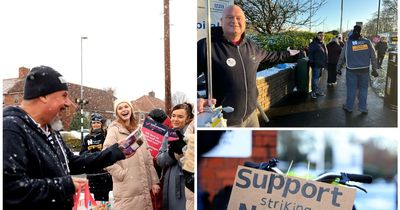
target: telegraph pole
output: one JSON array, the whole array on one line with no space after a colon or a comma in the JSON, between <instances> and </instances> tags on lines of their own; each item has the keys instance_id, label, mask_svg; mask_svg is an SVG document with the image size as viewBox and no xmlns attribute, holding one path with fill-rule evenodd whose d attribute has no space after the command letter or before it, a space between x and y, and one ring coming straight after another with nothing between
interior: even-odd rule
<instances>
[{"instance_id":1,"label":"telegraph pole","mask_svg":"<svg viewBox=\"0 0 400 210\"><path fill-rule=\"evenodd\" d=\"M376 36L377 34L378 36L379 30L379 24L380 14L380 10L381 0L379 0L378 9L377 24Z\"/></svg>"},{"instance_id":2,"label":"telegraph pole","mask_svg":"<svg viewBox=\"0 0 400 210\"><path fill-rule=\"evenodd\" d=\"M168 115L169 115L172 109L171 108L171 76L170 69L171 71L170 62L170 33L169 12L169 0L164 0L164 52L164 59L165 65L164 63L165 73L165 110Z\"/></svg>"},{"instance_id":3,"label":"telegraph pole","mask_svg":"<svg viewBox=\"0 0 400 210\"><path fill-rule=\"evenodd\" d=\"M343 13L343 0L341 0L341 11L340 26L340 34L342 34L342 27Z\"/></svg>"}]
</instances>

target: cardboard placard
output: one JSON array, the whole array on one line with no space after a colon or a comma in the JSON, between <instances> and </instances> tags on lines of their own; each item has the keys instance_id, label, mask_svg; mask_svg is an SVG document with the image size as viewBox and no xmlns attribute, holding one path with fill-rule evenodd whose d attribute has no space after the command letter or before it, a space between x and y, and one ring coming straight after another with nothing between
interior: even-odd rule
<instances>
[{"instance_id":1,"label":"cardboard placard","mask_svg":"<svg viewBox=\"0 0 400 210\"><path fill-rule=\"evenodd\" d=\"M228 210L261 210L259 209L289 210L351 210L353 205L356 190L352 188L337 186L325 183L293 177L285 176L270 172L242 166L239 166L236 175L228 207Z\"/></svg>"},{"instance_id":2,"label":"cardboard placard","mask_svg":"<svg viewBox=\"0 0 400 210\"><path fill-rule=\"evenodd\" d=\"M155 158L157 155L163 141L164 137L168 130L168 127L149 118L146 118L143 124L142 128L142 132L146 139L151 155Z\"/></svg>"}]
</instances>

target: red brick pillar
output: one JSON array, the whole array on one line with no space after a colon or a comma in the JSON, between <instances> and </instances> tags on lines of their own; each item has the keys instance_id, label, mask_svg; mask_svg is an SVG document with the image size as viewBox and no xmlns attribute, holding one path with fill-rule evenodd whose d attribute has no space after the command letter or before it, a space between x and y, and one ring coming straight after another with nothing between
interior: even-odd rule
<instances>
[{"instance_id":1,"label":"red brick pillar","mask_svg":"<svg viewBox=\"0 0 400 210\"><path fill-rule=\"evenodd\" d=\"M218 191L226 186L233 184L238 164L242 166L245 161L264 162L276 156L276 151L277 131L253 131L252 138L252 152L251 157L247 158L202 158L198 160L198 170L200 177L198 181L200 183L202 190L208 192L210 195L209 199L211 203L215 195ZM201 144L201 139L198 139L198 143ZM206 131L198 131L201 132L208 132Z\"/></svg>"}]
</instances>

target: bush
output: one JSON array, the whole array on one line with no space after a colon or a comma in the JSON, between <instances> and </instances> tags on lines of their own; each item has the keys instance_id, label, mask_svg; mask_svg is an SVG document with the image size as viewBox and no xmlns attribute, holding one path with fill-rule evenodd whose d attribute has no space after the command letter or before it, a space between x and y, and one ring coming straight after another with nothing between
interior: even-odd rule
<instances>
[{"instance_id":1,"label":"bush","mask_svg":"<svg viewBox=\"0 0 400 210\"><path fill-rule=\"evenodd\" d=\"M257 43L264 49L271 51L284 51L289 47L292 49L299 49L299 50L303 49L308 48L310 41L315 38L316 34L311 32L297 31L290 31L286 32L269 35L263 35L263 34L255 36L249 36ZM324 43L328 43L335 35L329 33L325 34Z\"/></svg>"},{"instance_id":2,"label":"bush","mask_svg":"<svg viewBox=\"0 0 400 210\"><path fill-rule=\"evenodd\" d=\"M81 117L80 110L77 110L74 114L74 116L70 124L70 130L80 130L81 126ZM83 116L83 128L85 129L89 129L90 127L90 120L85 116Z\"/></svg>"},{"instance_id":3,"label":"bush","mask_svg":"<svg viewBox=\"0 0 400 210\"><path fill-rule=\"evenodd\" d=\"M311 41L315 38L316 34L311 32L299 31L288 31L286 32L273 34L271 35L262 34L258 35L249 35L249 38L256 42L260 47L266 50L271 51L286 51L289 46L292 49L305 50L307 49ZM325 34L324 42L327 44L335 35L328 33ZM265 69L271 67L276 64L272 63L260 66L260 69Z\"/></svg>"},{"instance_id":4,"label":"bush","mask_svg":"<svg viewBox=\"0 0 400 210\"><path fill-rule=\"evenodd\" d=\"M76 137L77 136L72 135L72 133L71 132L63 131L61 132L60 132L62 136L64 141L67 145L73 152L77 152L81 151L82 146L81 145L81 139Z\"/></svg>"}]
</instances>

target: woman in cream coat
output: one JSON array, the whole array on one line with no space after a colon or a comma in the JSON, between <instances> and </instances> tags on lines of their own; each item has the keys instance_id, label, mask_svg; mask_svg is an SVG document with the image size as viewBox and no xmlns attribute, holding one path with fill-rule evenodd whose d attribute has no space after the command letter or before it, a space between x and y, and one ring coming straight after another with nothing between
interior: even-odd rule
<instances>
[{"instance_id":1,"label":"woman in cream coat","mask_svg":"<svg viewBox=\"0 0 400 210\"><path fill-rule=\"evenodd\" d=\"M154 168L152 156L148 150L148 146L145 141L132 157L116 162L114 165L107 167L107 171L112 175L113 185L114 209L123 210L153 210L151 197L150 193L159 193L159 179ZM114 109L117 119L110 124L107 131L107 136L104 145L105 148L112 145L122 139L124 139L138 127L133 116L133 111L131 103L126 100L116 100L114 103Z\"/></svg>"}]
</instances>

